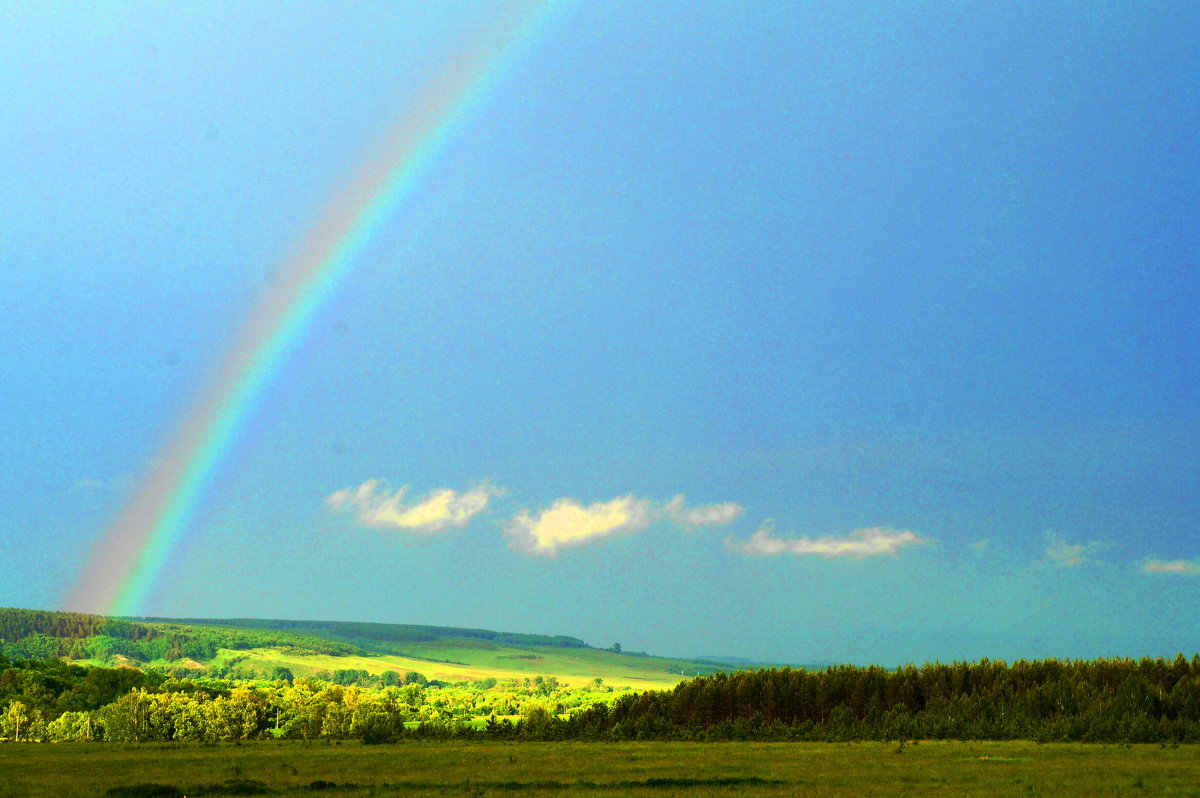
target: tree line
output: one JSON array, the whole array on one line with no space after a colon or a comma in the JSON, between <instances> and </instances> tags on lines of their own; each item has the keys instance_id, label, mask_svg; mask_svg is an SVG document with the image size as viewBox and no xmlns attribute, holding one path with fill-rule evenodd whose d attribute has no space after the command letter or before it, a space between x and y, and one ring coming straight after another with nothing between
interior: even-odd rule
<instances>
[{"instance_id":1,"label":"tree line","mask_svg":"<svg viewBox=\"0 0 1200 798\"><path fill-rule=\"evenodd\" d=\"M674 738L681 737L779 739L1016 739L1111 742L1200 741L1200 654L1187 661L1181 653L1174 660L1148 659L1053 660L935 664L889 670L878 667L838 666L815 671L787 668L720 674L684 681L672 690L618 698L612 707L596 707L583 725L598 732L621 738Z\"/></svg>"},{"instance_id":2,"label":"tree line","mask_svg":"<svg viewBox=\"0 0 1200 798\"><path fill-rule=\"evenodd\" d=\"M423 736L437 735L477 718L515 716L534 706L563 714L589 705L613 692L596 679L586 687L567 687L552 676L480 681L453 685L429 679L417 672L386 671L378 676L355 668L317 673L326 678L294 678L286 668L278 668L273 679L180 678L152 669L87 667L54 658L39 660L12 660L0 655L0 739L15 741L230 741L277 737L309 740L364 739L375 742L397 739L424 726Z\"/></svg>"},{"instance_id":3,"label":"tree line","mask_svg":"<svg viewBox=\"0 0 1200 798\"><path fill-rule=\"evenodd\" d=\"M700 740L1019 739L1098 742L1200 742L1200 657L1165 659L952 663L898 668L839 666L816 670L784 668L697 677L664 691L614 691L597 680L586 686L566 687L550 676L456 684L433 683L414 672L376 677L349 669L329 674L329 679L291 679L288 672L271 682L181 678L129 668L86 668L56 659L10 660L0 655L0 737L10 740L209 741L278 737L311 740L357 739L378 744L410 738L578 740Z\"/></svg>"},{"instance_id":4,"label":"tree line","mask_svg":"<svg viewBox=\"0 0 1200 798\"><path fill-rule=\"evenodd\" d=\"M222 649L246 650L256 648L274 648L281 651L310 654L361 655L370 653L349 642L325 639L286 630L183 625L173 622L132 620L78 613L0 608L0 654L12 658L43 659L53 657L106 661L118 655L141 662L156 660L210 660Z\"/></svg>"}]
</instances>

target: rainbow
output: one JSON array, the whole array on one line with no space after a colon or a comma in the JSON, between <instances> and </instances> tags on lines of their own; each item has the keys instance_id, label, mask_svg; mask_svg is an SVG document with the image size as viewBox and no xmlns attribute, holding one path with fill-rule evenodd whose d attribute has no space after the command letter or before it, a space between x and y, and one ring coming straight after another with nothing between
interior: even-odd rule
<instances>
[{"instance_id":1,"label":"rainbow","mask_svg":"<svg viewBox=\"0 0 1200 798\"><path fill-rule=\"evenodd\" d=\"M96 545L76 584L61 603L63 609L127 616L140 614L206 490L277 373L301 341L315 314L352 270L357 256L405 198L412 196L471 113L521 50L537 37L560 0L528 0L511 12L480 41L451 62L384 140L384 144L332 202L280 270L274 287L251 315L211 379L203 387L158 454L154 464Z\"/></svg>"}]
</instances>

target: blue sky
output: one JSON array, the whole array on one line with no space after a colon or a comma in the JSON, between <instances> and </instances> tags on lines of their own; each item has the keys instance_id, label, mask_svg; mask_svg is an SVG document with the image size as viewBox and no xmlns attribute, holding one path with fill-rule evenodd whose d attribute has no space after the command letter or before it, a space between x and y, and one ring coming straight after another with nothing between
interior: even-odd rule
<instances>
[{"instance_id":1,"label":"blue sky","mask_svg":"<svg viewBox=\"0 0 1200 798\"><path fill-rule=\"evenodd\" d=\"M416 191L378 230L273 380L210 486L143 611L153 615L324 618L459 625L579 636L596 645L798 662L1167 655L1196 650L1200 580L1200 158L1200 10L1193 3L633 3L562 2L474 108ZM9 157L0 182L0 381L5 421L0 426L0 605L56 608L80 575L91 549L155 465L157 453L332 196L429 84L504 15L506 2L420 4L7 3L0 18L0 149Z\"/></svg>"}]
</instances>

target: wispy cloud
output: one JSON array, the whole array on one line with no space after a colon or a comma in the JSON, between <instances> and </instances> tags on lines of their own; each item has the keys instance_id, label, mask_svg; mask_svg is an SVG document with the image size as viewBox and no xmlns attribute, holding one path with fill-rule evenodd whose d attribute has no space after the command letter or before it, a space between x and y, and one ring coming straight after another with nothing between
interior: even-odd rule
<instances>
[{"instance_id":1,"label":"wispy cloud","mask_svg":"<svg viewBox=\"0 0 1200 798\"><path fill-rule=\"evenodd\" d=\"M991 542L991 538L985 538L973 542L969 544L971 549L977 552L985 552L990 546Z\"/></svg>"},{"instance_id":2,"label":"wispy cloud","mask_svg":"<svg viewBox=\"0 0 1200 798\"><path fill-rule=\"evenodd\" d=\"M1153 557L1145 557L1141 569L1144 573L1195 576L1200 576L1200 558L1190 559L1164 560Z\"/></svg>"},{"instance_id":3,"label":"wispy cloud","mask_svg":"<svg viewBox=\"0 0 1200 798\"><path fill-rule=\"evenodd\" d=\"M744 554L760 556L775 556L783 554L804 555L814 555L829 558L841 557L857 559L883 555L894 555L903 547L924 543L928 541L909 530L894 530L882 527L875 527L856 530L844 536L833 536L782 538L774 535L774 522L768 519L746 542L726 541L731 550Z\"/></svg>"},{"instance_id":4,"label":"wispy cloud","mask_svg":"<svg viewBox=\"0 0 1200 798\"><path fill-rule=\"evenodd\" d=\"M407 485L392 493L383 489L383 480L371 479L356 488L349 488L335 492L326 498L326 503L332 510L356 509L360 523L373 527L399 529L427 535L466 527L473 517L485 510L491 497L499 495L504 491L491 485L483 484L461 493L450 489L441 489L430 492L413 503L406 503Z\"/></svg>"},{"instance_id":5,"label":"wispy cloud","mask_svg":"<svg viewBox=\"0 0 1200 798\"><path fill-rule=\"evenodd\" d=\"M693 529L708 526L729 524L743 512L743 506L733 502L686 507L684 497L682 494L676 496L663 507L661 514L663 518Z\"/></svg>"},{"instance_id":6,"label":"wispy cloud","mask_svg":"<svg viewBox=\"0 0 1200 798\"><path fill-rule=\"evenodd\" d=\"M554 557L560 548L569 547L618 535L638 533L661 521L671 522L690 530L729 523L742 512L742 507L732 502L688 507L681 495L661 506L647 499L628 494L608 501L584 505L571 498L562 498L535 515L524 509L505 525L505 532L514 550L541 556Z\"/></svg>"},{"instance_id":7,"label":"wispy cloud","mask_svg":"<svg viewBox=\"0 0 1200 798\"><path fill-rule=\"evenodd\" d=\"M1059 567L1076 567L1093 561L1095 555L1107 548L1107 544L1101 542L1071 543L1055 533L1049 531L1046 536L1047 544L1045 551L1045 561Z\"/></svg>"}]
</instances>

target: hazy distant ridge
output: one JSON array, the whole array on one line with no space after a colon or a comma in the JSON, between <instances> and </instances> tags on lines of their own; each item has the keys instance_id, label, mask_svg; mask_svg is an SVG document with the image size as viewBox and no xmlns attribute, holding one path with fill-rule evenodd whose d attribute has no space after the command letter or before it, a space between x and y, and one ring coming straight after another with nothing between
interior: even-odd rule
<instances>
[{"instance_id":1,"label":"hazy distant ridge","mask_svg":"<svg viewBox=\"0 0 1200 798\"><path fill-rule=\"evenodd\" d=\"M429 642L444 638L472 638L506 644L550 646L568 648L581 648L590 647L584 641L575 637L503 632L471 628L365 622L321 621L241 618L221 619L183 618L179 619L144 617L136 620L150 622L216 626L234 628L304 631L327 637L393 642Z\"/></svg>"}]
</instances>

